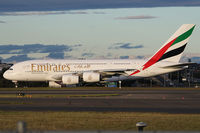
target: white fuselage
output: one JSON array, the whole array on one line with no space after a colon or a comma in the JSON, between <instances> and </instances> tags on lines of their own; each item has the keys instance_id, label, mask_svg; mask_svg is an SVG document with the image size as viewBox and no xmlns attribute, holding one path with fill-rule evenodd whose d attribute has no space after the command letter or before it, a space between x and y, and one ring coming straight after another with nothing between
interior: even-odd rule
<instances>
[{"instance_id":1,"label":"white fuselage","mask_svg":"<svg viewBox=\"0 0 200 133\"><path fill-rule=\"evenodd\" d=\"M106 73L112 72L125 70L123 75L117 76L110 76L106 78L106 74L104 80L109 81L116 81L120 80L133 79L147 77L158 75L175 71L179 70L181 69L163 68L165 66L172 65L175 63L167 62L163 62L157 63L148 68L144 70L142 70L142 65L147 61L145 60L126 60L122 59L124 60L33 60L21 62L14 65L8 70L4 73L4 77L7 79L14 81L61 81L63 75L74 75L72 74L80 75L84 73L85 72L96 72L101 74L101 72L108 72ZM140 72L130 76L135 70L140 70Z\"/></svg>"},{"instance_id":2,"label":"white fuselage","mask_svg":"<svg viewBox=\"0 0 200 133\"><path fill-rule=\"evenodd\" d=\"M183 64L179 63L181 57L190 37L195 26L194 24L183 24L163 45L150 59L146 60L33 60L17 63L4 73L4 78L14 81L44 81L55 82L61 84L77 84L81 82L89 82L112 81L116 81L154 76L176 71L181 70L187 67L188 63Z\"/></svg>"}]
</instances>

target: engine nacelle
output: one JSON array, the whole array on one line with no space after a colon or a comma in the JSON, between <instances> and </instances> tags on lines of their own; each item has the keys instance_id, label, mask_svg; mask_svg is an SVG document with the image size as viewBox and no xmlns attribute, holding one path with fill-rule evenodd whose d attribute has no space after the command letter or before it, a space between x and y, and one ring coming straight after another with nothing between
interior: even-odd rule
<instances>
[{"instance_id":1,"label":"engine nacelle","mask_svg":"<svg viewBox=\"0 0 200 133\"><path fill-rule=\"evenodd\" d=\"M74 84L78 84L79 82L79 76L71 75L63 75L62 78L62 83L68 85Z\"/></svg>"},{"instance_id":2,"label":"engine nacelle","mask_svg":"<svg viewBox=\"0 0 200 133\"><path fill-rule=\"evenodd\" d=\"M57 88L61 88L61 85L53 81L49 81L49 87Z\"/></svg>"},{"instance_id":3,"label":"engine nacelle","mask_svg":"<svg viewBox=\"0 0 200 133\"><path fill-rule=\"evenodd\" d=\"M83 75L83 81L88 82L99 82L100 80L100 74L99 73L89 72L84 72Z\"/></svg>"}]
</instances>

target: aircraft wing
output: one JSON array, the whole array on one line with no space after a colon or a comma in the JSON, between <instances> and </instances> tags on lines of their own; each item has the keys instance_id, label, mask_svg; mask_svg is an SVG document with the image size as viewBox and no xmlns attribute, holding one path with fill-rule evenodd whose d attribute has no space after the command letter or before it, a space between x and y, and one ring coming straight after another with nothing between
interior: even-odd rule
<instances>
[{"instance_id":1,"label":"aircraft wing","mask_svg":"<svg viewBox=\"0 0 200 133\"><path fill-rule=\"evenodd\" d=\"M112 76L123 75L127 75L126 71L134 71L137 69L118 69L120 70L114 69L108 69L104 70L99 70L95 71L98 72L103 76L107 76L105 75Z\"/></svg>"},{"instance_id":2,"label":"aircraft wing","mask_svg":"<svg viewBox=\"0 0 200 133\"><path fill-rule=\"evenodd\" d=\"M134 71L137 69L105 69L103 70L99 70L85 71L86 72L91 72L100 73L102 77L103 76L106 77L113 76L117 76L124 75L128 76L127 75L126 71ZM63 79L62 78L63 74L58 74L56 75L51 75L50 78L51 80L55 80L59 81ZM84 72L74 73L76 72L72 73L64 74L65 75L77 75L81 76Z\"/></svg>"},{"instance_id":3,"label":"aircraft wing","mask_svg":"<svg viewBox=\"0 0 200 133\"><path fill-rule=\"evenodd\" d=\"M164 68L181 68L187 66L192 66L198 64L196 63L181 63L179 64L172 65L161 67Z\"/></svg>"}]
</instances>

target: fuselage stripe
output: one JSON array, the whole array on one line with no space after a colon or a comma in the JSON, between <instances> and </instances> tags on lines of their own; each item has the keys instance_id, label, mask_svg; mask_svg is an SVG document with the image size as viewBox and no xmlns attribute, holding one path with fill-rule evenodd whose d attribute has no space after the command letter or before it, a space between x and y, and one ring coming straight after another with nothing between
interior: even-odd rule
<instances>
[{"instance_id":1,"label":"fuselage stripe","mask_svg":"<svg viewBox=\"0 0 200 133\"><path fill-rule=\"evenodd\" d=\"M184 50L187 44L186 42L186 44L176 49L170 51L164 54L158 61L164 60L164 59L168 58L181 54Z\"/></svg>"},{"instance_id":2,"label":"fuselage stripe","mask_svg":"<svg viewBox=\"0 0 200 133\"><path fill-rule=\"evenodd\" d=\"M191 29L177 37L177 38L171 46L173 46L173 45L182 41L188 38L192 33L192 31L193 31L195 26L194 25Z\"/></svg>"},{"instance_id":3,"label":"fuselage stripe","mask_svg":"<svg viewBox=\"0 0 200 133\"><path fill-rule=\"evenodd\" d=\"M177 38L174 39L167 44L154 55L148 62L143 65L144 66L143 69L144 70L157 62L163 55L167 50L174 42Z\"/></svg>"}]
</instances>

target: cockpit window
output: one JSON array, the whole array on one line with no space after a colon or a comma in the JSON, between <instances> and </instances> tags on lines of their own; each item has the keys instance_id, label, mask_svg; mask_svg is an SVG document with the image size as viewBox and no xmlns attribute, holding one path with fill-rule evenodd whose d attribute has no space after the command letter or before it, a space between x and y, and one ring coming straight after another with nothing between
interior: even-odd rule
<instances>
[{"instance_id":1,"label":"cockpit window","mask_svg":"<svg viewBox=\"0 0 200 133\"><path fill-rule=\"evenodd\" d=\"M13 70L13 68L9 68L9 70Z\"/></svg>"}]
</instances>

